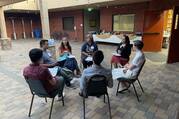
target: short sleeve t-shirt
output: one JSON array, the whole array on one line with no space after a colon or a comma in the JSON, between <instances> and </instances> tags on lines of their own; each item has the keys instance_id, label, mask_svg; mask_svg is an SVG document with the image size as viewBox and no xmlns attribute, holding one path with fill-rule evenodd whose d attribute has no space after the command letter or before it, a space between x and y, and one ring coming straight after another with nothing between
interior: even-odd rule
<instances>
[{"instance_id":1,"label":"short sleeve t-shirt","mask_svg":"<svg viewBox=\"0 0 179 119\"><path fill-rule=\"evenodd\" d=\"M55 60L52 59L52 54L48 51L43 51L43 57L42 55L43 63L46 64L51 64L55 63Z\"/></svg>"},{"instance_id":2,"label":"short sleeve t-shirt","mask_svg":"<svg viewBox=\"0 0 179 119\"><path fill-rule=\"evenodd\" d=\"M136 54L132 61L132 64L136 66L132 69L133 75L134 76L136 76L138 72L145 60L145 56L144 56L143 52L138 50L137 52L136 50Z\"/></svg>"},{"instance_id":3,"label":"short sleeve t-shirt","mask_svg":"<svg viewBox=\"0 0 179 119\"><path fill-rule=\"evenodd\" d=\"M91 45L87 43L84 43L81 49L81 52L85 52L88 53L92 52L92 53L98 50L98 47L96 43L94 41ZM82 54L82 59L87 57L83 55Z\"/></svg>"},{"instance_id":4,"label":"short sleeve t-shirt","mask_svg":"<svg viewBox=\"0 0 179 119\"><path fill-rule=\"evenodd\" d=\"M41 65L30 64L30 65L24 68L23 73L23 74L25 78L25 79L29 80L28 79L40 80L42 83L46 91L49 93L55 89L58 88L54 85L50 84L50 83L49 81L53 79L53 78L48 69L48 68L40 66Z\"/></svg>"}]
</instances>

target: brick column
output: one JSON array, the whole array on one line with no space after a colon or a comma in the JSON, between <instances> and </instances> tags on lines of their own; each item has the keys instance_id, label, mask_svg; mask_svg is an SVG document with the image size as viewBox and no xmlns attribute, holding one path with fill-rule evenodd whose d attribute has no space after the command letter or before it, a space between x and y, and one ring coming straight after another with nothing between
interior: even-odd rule
<instances>
[{"instance_id":1,"label":"brick column","mask_svg":"<svg viewBox=\"0 0 179 119\"><path fill-rule=\"evenodd\" d=\"M11 48L11 39L7 37L6 22L5 24L4 12L3 7L0 7L0 31L1 35L0 42L1 48L2 50L6 50Z\"/></svg>"},{"instance_id":2,"label":"brick column","mask_svg":"<svg viewBox=\"0 0 179 119\"><path fill-rule=\"evenodd\" d=\"M41 19L42 29L43 38L45 39L49 39L50 37L49 21L48 9L47 5L46 0L39 0L40 12Z\"/></svg>"},{"instance_id":3,"label":"brick column","mask_svg":"<svg viewBox=\"0 0 179 119\"><path fill-rule=\"evenodd\" d=\"M0 26L1 38L7 38L7 33L5 21L4 15L4 11L2 7L0 7Z\"/></svg>"}]
</instances>

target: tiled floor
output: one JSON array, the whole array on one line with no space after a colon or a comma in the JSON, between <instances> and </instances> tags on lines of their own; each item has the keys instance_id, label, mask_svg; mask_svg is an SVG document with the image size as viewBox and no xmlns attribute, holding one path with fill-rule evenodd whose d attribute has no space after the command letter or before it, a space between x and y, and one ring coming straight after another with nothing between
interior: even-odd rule
<instances>
[{"instance_id":1,"label":"tiled floor","mask_svg":"<svg viewBox=\"0 0 179 119\"><path fill-rule=\"evenodd\" d=\"M136 84L138 92L140 95L141 102L138 103L134 94L132 87L131 87L129 92L115 96L116 86L117 81L114 81L115 84L113 88L109 90L111 106L112 115L113 119L178 119L177 113L179 112L179 63L173 64L166 64L159 62L158 58L165 58L162 53L150 53L146 53L147 61L139 77L143 86L145 92L143 95L138 85ZM13 42L12 50L4 51L0 50L0 113L0 119L30 119L27 115L30 104L31 96L29 89L27 85L22 76L22 71L24 67L30 62L28 58L28 52L31 48L35 47L39 47L39 42L34 40L19 40ZM63 107L61 102L55 100L54 104L54 108L52 114L52 119L79 119L83 117L82 109L82 99L78 96L79 88L75 89L71 89L65 88L65 106ZM86 114L87 119L108 119L108 111L107 104L104 104L102 98L93 98L91 97L86 100L87 105ZM49 98L46 104L44 99L39 98L35 97L31 119L48 119L51 101ZM103 63L106 67L110 67L109 63L111 56L111 52L116 49L116 46L110 45L100 44L99 48L104 51L105 59ZM72 42L73 53L79 61L80 53L80 49L81 43L77 42ZM157 56L156 61L154 56ZM158 56L163 55L160 57Z\"/></svg>"}]
</instances>

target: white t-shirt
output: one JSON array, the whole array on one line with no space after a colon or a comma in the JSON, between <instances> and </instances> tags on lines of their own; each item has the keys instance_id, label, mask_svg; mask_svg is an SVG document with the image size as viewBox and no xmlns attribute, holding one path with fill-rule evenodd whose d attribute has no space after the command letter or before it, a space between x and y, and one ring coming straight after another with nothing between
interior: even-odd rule
<instances>
[{"instance_id":1,"label":"white t-shirt","mask_svg":"<svg viewBox=\"0 0 179 119\"><path fill-rule=\"evenodd\" d=\"M145 60L145 57L142 51L138 50L137 49L135 56L132 61L132 64L136 66L130 71L134 72L131 74L134 76L136 76L138 72Z\"/></svg>"}]
</instances>

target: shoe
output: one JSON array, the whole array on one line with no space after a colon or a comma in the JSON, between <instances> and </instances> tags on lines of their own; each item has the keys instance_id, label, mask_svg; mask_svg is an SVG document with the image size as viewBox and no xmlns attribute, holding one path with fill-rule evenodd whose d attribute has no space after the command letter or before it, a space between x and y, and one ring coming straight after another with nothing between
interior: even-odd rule
<instances>
[{"instance_id":1,"label":"shoe","mask_svg":"<svg viewBox=\"0 0 179 119\"><path fill-rule=\"evenodd\" d=\"M58 97L58 101L61 101L62 100L62 96L59 96ZM65 97L65 93L63 91L63 95L62 93L63 97Z\"/></svg>"},{"instance_id":2,"label":"shoe","mask_svg":"<svg viewBox=\"0 0 179 119\"><path fill-rule=\"evenodd\" d=\"M119 91L118 92L118 93L122 93L127 90L128 90L130 86L129 84L126 88L122 89Z\"/></svg>"},{"instance_id":3,"label":"shoe","mask_svg":"<svg viewBox=\"0 0 179 119\"><path fill-rule=\"evenodd\" d=\"M71 85L70 81L65 81L66 86L68 87L72 86Z\"/></svg>"},{"instance_id":4,"label":"shoe","mask_svg":"<svg viewBox=\"0 0 179 119\"><path fill-rule=\"evenodd\" d=\"M76 89L77 87L73 84L69 83L71 84L67 86L66 84L67 88Z\"/></svg>"},{"instance_id":5,"label":"shoe","mask_svg":"<svg viewBox=\"0 0 179 119\"><path fill-rule=\"evenodd\" d=\"M79 94L79 96L83 97L83 95L80 91Z\"/></svg>"},{"instance_id":6,"label":"shoe","mask_svg":"<svg viewBox=\"0 0 179 119\"><path fill-rule=\"evenodd\" d=\"M86 96L85 96L81 93L83 92L79 92L79 96L86 98L88 97Z\"/></svg>"}]
</instances>

